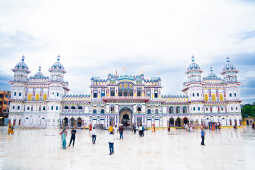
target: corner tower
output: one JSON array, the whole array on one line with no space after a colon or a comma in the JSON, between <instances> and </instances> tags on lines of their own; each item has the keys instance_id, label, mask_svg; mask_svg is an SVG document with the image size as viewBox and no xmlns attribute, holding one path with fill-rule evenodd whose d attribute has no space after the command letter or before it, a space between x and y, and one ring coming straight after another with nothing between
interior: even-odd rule
<instances>
[{"instance_id":1,"label":"corner tower","mask_svg":"<svg viewBox=\"0 0 255 170\"><path fill-rule=\"evenodd\" d=\"M221 73L223 77L225 82L231 83L239 81L237 79L237 75L238 71L234 65L230 62L230 58L228 57L227 56L225 65L222 72L223 73Z\"/></svg>"},{"instance_id":2,"label":"corner tower","mask_svg":"<svg viewBox=\"0 0 255 170\"><path fill-rule=\"evenodd\" d=\"M60 56L57 57L57 62L56 62L51 66L49 70L50 74L50 81L56 81L63 82L64 80L64 75L66 72L63 66L60 62Z\"/></svg>"},{"instance_id":3,"label":"corner tower","mask_svg":"<svg viewBox=\"0 0 255 170\"><path fill-rule=\"evenodd\" d=\"M17 81L24 82L28 80L28 75L30 72L28 67L25 62L24 63L25 58L23 55L22 58L20 62L16 64L16 65L12 70L14 73L14 81Z\"/></svg>"},{"instance_id":4,"label":"corner tower","mask_svg":"<svg viewBox=\"0 0 255 170\"><path fill-rule=\"evenodd\" d=\"M192 113L202 113L203 111L203 92L201 79L202 71L200 68L200 67L195 61L195 59L193 55L192 58L192 62L187 69L186 74L187 78L187 82L184 82L184 89L182 90L188 97L189 103L190 101L189 108L189 112Z\"/></svg>"}]
</instances>

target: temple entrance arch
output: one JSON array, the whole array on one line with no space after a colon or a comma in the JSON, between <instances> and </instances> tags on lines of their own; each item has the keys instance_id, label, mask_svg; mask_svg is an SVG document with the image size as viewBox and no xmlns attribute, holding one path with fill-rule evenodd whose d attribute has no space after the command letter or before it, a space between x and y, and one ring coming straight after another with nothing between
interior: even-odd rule
<instances>
[{"instance_id":1,"label":"temple entrance arch","mask_svg":"<svg viewBox=\"0 0 255 170\"><path fill-rule=\"evenodd\" d=\"M77 127L81 128L82 126L82 119L79 117L77 120Z\"/></svg>"},{"instance_id":2,"label":"temple entrance arch","mask_svg":"<svg viewBox=\"0 0 255 170\"><path fill-rule=\"evenodd\" d=\"M68 126L68 118L66 116L64 119L64 126Z\"/></svg>"},{"instance_id":3,"label":"temple entrance arch","mask_svg":"<svg viewBox=\"0 0 255 170\"><path fill-rule=\"evenodd\" d=\"M119 123L123 124L123 126L131 126L132 122L132 110L130 108L126 107L125 107L121 109L119 113Z\"/></svg>"},{"instance_id":4,"label":"temple entrance arch","mask_svg":"<svg viewBox=\"0 0 255 170\"><path fill-rule=\"evenodd\" d=\"M174 121L175 123L174 118L170 118L169 121L170 126L173 127L174 127Z\"/></svg>"},{"instance_id":5,"label":"temple entrance arch","mask_svg":"<svg viewBox=\"0 0 255 170\"><path fill-rule=\"evenodd\" d=\"M177 127L181 127L181 119L178 117L175 122L175 126Z\"/></svg>"}]
</instances>

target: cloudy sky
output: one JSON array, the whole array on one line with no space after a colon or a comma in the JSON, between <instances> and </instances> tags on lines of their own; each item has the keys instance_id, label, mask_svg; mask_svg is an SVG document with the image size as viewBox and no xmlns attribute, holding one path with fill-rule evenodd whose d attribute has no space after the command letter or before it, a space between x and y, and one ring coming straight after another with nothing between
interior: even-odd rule
<instances>
[{"instance_id":1,"label":"cloudy sky","mask_svg":"<svg viewBox=\"0 0 255 170\"><path fill-rule=\"evenodd\" d=\"M10 0L6 1L0 0L0 89L9 89L8 80L12 78L12 69L24 53L26 62L32 72L31 76L36 73L40 64L44 74L48 76L48 69L56 60L57 55L61 55L61 60L67 71L65 78L69 82L72 93L88 93L90 80L92 76L106 77L107 73L112 73L117 70L119 74L138 74L143 73L147 76L161 76L165 94L181 94L182 84L185 79L185 71L191 60L193 54L196 61L204 71L204 77L208 74L210 66L214 66L214 70L218 75L221 71L226 57L230 57L232 62L240 69L239 77L241 84L241 96L245 102L255 102L255 1L251 0L170 0L75 0L71 1L59 0Z\"/></svg>"}]
</instances>

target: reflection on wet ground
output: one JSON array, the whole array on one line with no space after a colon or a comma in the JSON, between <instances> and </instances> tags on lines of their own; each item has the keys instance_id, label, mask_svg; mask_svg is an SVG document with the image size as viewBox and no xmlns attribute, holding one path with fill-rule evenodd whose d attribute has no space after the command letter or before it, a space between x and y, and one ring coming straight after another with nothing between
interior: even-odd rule
<instances>
[{"instance_id":1,"label":"reflection on wet ground","mask_svg":"<svg viewBox=\"0 0 255 170\"><path fill-rule=\"evenodd\" d=\"M164 170L168 169L185 170L217 170L254 170L255 136L255 130L248 128L241 128L237 130L231 129L223 129L220 131L206 131L206 146L200 146L200 131L196 130L192 132L187 132L183 130L177 130L174 134L168 135L167 130L161 130L154 133L150 131L145 131L145 137L142 138L128 131L124 131L124 141L117 140L115 143L115 154L111 156L109 155L107 139L106 140L107 131L97 130L97 140L95 145L92 144L90 136L87 130L78 130L75 146L63 151L61 148L59 130L47 129L35 130L37 129L15 129L15 134L12 136L7 136L7 127L0 127L0 170L47 170L53 169L56 170L64 170L71 169L75 170L86 169L102 170L115 169L139 170L144 169L150 170L160 169ZM68 133L68 143L70 136L70 130Z\"/></svg>"}]
</instances>

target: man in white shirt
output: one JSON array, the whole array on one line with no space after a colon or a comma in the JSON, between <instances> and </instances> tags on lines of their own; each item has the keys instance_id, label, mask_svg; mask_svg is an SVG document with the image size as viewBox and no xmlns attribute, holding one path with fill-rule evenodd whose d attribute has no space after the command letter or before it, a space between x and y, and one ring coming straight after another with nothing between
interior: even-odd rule
<instances>
[{"instance_id":1,"label":"man in white shirt","mask_svg":"<svg viewBox=\"0 0 255 170\"><path fill-rule=\"evenodd\" d=\"M109 137L108 135L108 140L109 146L110 154L111 156L114 152L114 142L115 138L114 137L113 132L110 132Z\"/></svg>"}]
</instances>

